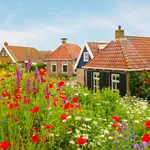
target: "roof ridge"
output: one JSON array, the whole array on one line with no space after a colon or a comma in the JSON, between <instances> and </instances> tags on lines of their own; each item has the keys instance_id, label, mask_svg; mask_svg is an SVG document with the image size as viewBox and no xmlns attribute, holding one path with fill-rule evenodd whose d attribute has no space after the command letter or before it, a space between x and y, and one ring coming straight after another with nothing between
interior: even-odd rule
<instances>
[{"instance_id":1,"label":"roof ridge","mask_svg":"<svg viewBox=\"0 0 150 150\"><path fill-rule=\"evenodd\" d=\"M65 45L66 49L67 47L68 52L72 59L73 59L73 57L70 52L66 44Z\"/></svg>"},{"instance_id":2,"label":"roof ridge","mask_svg":"<svg viewBox=\"0 0 150 150\"><path fill-rule=\"evenodd\" d=\"M119 41L123 54L124 58L128 68L129 68L129 64L131 63L129 59L128 58L128 53L127 55L126 50L124 46L124 45L120 39Z\"/></svg>"},{"instance_id":3,"label":"roof ridge","mask_svg":"<svg viewBox=\"0 0 150 150\"><path fill-rule=\"evenodd\" d=\"M149 36L123 36L126 37L130 37L143 38L150 38Z\"/></svg>"},{"instance_id":4,"label":"roof ridge","mask_svg":"<svg viewBox=\"0 0 150 150\"><path fill-rule=\"evenodd\" d=\"M18 47L25 48L29 48L36 49L37 51L37 49L33 47L21 46L8 45L8 47Z\"/></svg>"},{"instance_id":5,"label":"roof ridge","mask_svg":"<svg viewBox=\"0 0 150 150\"><path fill-rule=\"evenodd\" d=\"M17 62L18 62L18 60L11 49L11 47L10 49L8 45L8 47L6 46L4 46L8 49L6 50L10 51L13 56L13 59L14 57Z\"/></svg>"}]
</instances>

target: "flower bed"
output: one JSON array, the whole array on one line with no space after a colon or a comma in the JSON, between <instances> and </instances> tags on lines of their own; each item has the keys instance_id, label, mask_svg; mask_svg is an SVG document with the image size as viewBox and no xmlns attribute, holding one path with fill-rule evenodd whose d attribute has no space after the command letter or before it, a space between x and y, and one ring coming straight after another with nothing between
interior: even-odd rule
<instances>
[{"instance_id":1,"label":"flower bed","mask_svg":"<svg viewBox=\"0 0 150 150\"><path fill-rule=\"evenodd\" d=\"M0 77L0 149L23 149L21 150L32 149L40 150L42 149L63 150L90 149L88 150L105 149L132 149L141 148L148 149L150 139L149 136L149 130L150 110L146 101L143 101L145 107L136 101L136 98L127 99L127 97L121 98L118 93L115 93L109 89L104 89L100 92L92 93L85 88L77 87L72 88L64 81L53 82L46 74L43 70L39 71L37 70L33 73L23 73L17 68L15 72L10 73L5 71L1 72Z\"/></svg>"}]
</instances>

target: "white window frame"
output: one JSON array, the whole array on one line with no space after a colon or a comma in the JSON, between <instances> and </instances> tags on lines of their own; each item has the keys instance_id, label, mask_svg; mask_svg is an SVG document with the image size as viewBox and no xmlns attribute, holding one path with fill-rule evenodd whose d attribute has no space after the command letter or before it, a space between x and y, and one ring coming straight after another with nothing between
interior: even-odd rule
<instances>
[{"instance_id":1,"label":"white window frame","mask_svg":"<svg viewBox=\"0 0 150 150\"><path fill-rule=\"evenodd\" d=\"M111 74L111 87L113 91L118 91L120 89L117 88L117 84L120 83L120 74ZM112 85L115 84L115 87ZM119 76L119 81L118 79ZM115 79L114 80L114 78L115 78Z\"/></svg>"},{"instance_id":2,"label":"white window frame","mask_svg":"<svg viewBox=\"0 0 150 150\"><path fill-rule=\"evenodd\" d=\"M62 62L62 72L64 73L68 73L68 62ZM63 66L67 66L67 72L64 72L63 67Z\"/></svg>"},{"instance_id":3,"label":"white window frame","mask_svg":"<svg viewBox=\"0 0 150 150\"><path fill-rule=\"evenodd\" d=\"M89 53L88 52L84 52L84 62L88 62L89 60ZM88 59L86 59L86 55L88 54Z\"/></svg>"},{"instance_id":4,"label":"white window frame","mask_svg":"<svg viewBox=\"0 0 150 150\"><path fill-rule=\"evenodd\" d=\"M57 71L57 66L56 62L51 62L51 72L54 73L58 72ZM56 65L54 66L56 66L56 71L54 72L52 69L53 67L52 66Z\"/></svg>"},{"instance_id":5,"label":"white window frame","mask_svg":"<svg viewBox=\"0 0 150 150\"><path fill-rule=\"evenodd\" d=\"M1 53L2 58L3 57L5 56L5 52L3 50Z\"/></svg>"},{"instance_id":6,"label":"white window frame","mask_svg":"<svg viewBox=\"0 0 150 150\"><path fill-rule=\"evenodd\" d=\"M5 52L5 56L8 56L7 52Z\"/></svg>"},{"instance_id":7,"label":"white window frame","mask_svg":"<svg viewBox=\"0 0 150 150\"><path fill-rule=\"evenodd\" d=\"M94 87L93 91L96 92L96 90L99 90L100 88L100 72L93 72L93 89ZM97 80L99 84L99 85L95 85L95 80ZM96 78L95 76L96 74Z\"/></svg>"}]
</instances>

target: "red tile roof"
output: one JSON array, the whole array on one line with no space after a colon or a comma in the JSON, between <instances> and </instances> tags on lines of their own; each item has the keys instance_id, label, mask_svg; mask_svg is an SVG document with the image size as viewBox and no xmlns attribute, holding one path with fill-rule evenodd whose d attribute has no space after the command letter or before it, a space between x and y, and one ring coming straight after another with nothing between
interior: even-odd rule
<instances>
[{"instance_id":1,"label":"red tile roof","mask_svg":"<svg viewBox=\"0 0 150 150\"><path fill-rule=\"evenodd\" d=\"M93 58L90 62L85 65L85 67L93 68L91 67L100 68L106 69L104 68L117 69L137 69L150 68L150 37L143 37L125 36L125 38L117 39L116 39L112 41L101 51L97 57Z\"/></svg>"},{"instance_id":2,"label":"red tile roof","mask_svg":"<svg viewBox=\"0 0 150 150\"><path fill-rule=\"evenodd\" d=\"M66 43L68 44L63 44L58 47L47 59L72 59L77 58L79 54L81 49L78 45L74 44L70 44Z\"/></svg>"},{"instance_id":3,"label":"red tile roof","mask_svg":"<svg viewBox=\"0 0 150 150\"><path fill-rule=\"evenodd\" d=\"M109 43L103 42L87 42L88 45L94 57L98 55L99 51L99 47L104 45L104 46L108 44Z\"/></svg>"},{"instance_id":4,"label":"red tile roof","mask_svg":"<svg viewBox=\"0 0 150 150\"><path fill-rule=\"evenodd\" d=\"M39 54L37 49L30 47L13 46L7 45L6 47L7 49L15 60L18 61L24 61L30 59L28 58L32 59L33 62L38 62L39 60Z\"/></svg>"}]
</instances>

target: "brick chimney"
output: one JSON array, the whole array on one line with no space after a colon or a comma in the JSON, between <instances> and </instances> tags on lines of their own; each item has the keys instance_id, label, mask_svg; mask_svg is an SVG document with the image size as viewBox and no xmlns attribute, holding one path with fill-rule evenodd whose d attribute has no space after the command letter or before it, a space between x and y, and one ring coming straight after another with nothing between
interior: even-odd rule
<instances>
[{"instance_id":1,"label":"brick chimney","mask_svg":"<svg viewBox=\"0 0 150 150\"><path fill-rule=\"evenodd\" d=\"M66 37L62 38L59 38L62 40L62 44L66 44L68 39L69 38L64 38Z\"/></svg>"},{"instance_id":2,"label":"brick chimney","mask_svg":"<svg viewBox=\"0 0 150 150\"><path fill-rule=\"evenodd\" d=\"M124 38L124 30L122 30L120 24L118 27L118 30L115 31L115 39L122 38Z\"/></svg>"},{"instance_id":3,"label":"brick chimney","mask_svg":"<svg viewBox=\"0 0 150 150\"><path fill-rule=\"evenodd\" d=\"M8 46L8 42L5 41L4 44L6 46Z\"/></svg>"}]
</instances>

